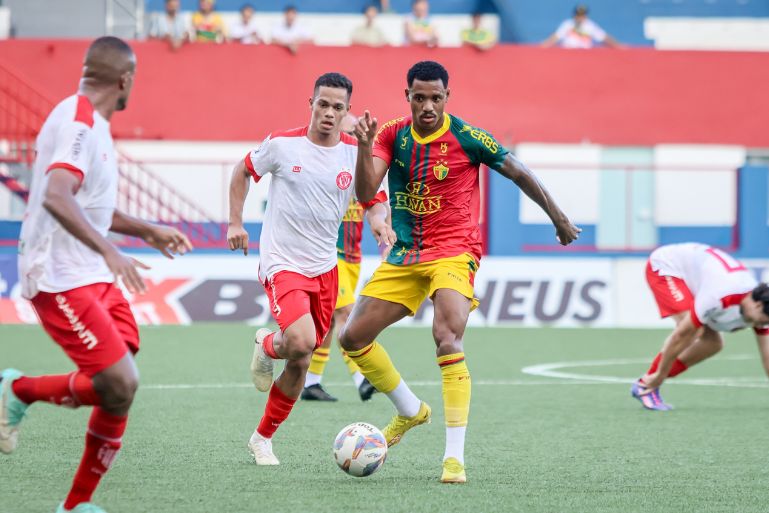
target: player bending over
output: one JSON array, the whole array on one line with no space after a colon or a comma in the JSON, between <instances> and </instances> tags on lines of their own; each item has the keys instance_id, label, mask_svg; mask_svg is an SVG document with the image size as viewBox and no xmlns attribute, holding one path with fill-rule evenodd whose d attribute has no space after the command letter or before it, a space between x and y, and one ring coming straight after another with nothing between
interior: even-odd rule
<instances>
[{"instance_id":1,"label":"player bending over","mask_svg":"<svg viewBox=\"0 0 769 513\"><path fill-rule=\"evenodd\" d=\"M371 200L388 172L392 224L398 238L386 261L382 263L363 290L341 335L342 346L368 380L394 403L397 413L383 431L389 446L395 445L410 428L430 421L431 409L410 390L393 365L386 351L374 338L384 329L407 315L413 315L427 296L434 302L433 336L437 349L437 363L442 373L446 434L446 445L441 481L449 483L465 482L464 443L470 403L470 376L466 365L462 340L469 313L478 303L473 294L473 284L481 256L481 237L479 225L479 165L485 164L511 180L546 212L554 224L559 242L565 245L576 239L580 230L571 223L536 177L489 134L444 111L450 95L447 72L438 62L426 61L415 64L408 72L405 94L411 108L411 116L388 121L377 133L377 121L366 112L356 128L359 150L356 168L356 193L361 201Z\"/></svg>"},{"instance_id":2,"label":"player bending over","mask_svg":"<svg viewBox=\"0 0 769 513\"><path fill-rule=\"evenodd\" d=\"M70 374L29 377L14 369L5 369L0 376L0 452L9 453L16 449L19 425L28 407L37 400L67 407L93 406L85 438L85 449L70 491L56 512L103 513L102 509L90 503L93 492L117 455L139 379L133 355L139 350L139 333L127 301L115 283L119 277L130 292L145 292L145 286L137 271L138 262L120 253L106 238L108 231L139 237L171 259L173 253L183 254L192 248L187 238L175 229L157 226L131 217L117 210L118 169L109 122L114 112L125 109L133 85L136 63L134 53L126 43L114 37L103 37L94 41L87 51L78 93L60 102L48 116L37 139L37 152L29 200L19 239L19 273L23 296L29 299L44 329L79 368Z\"/></svg>"},{"instance_id":3,"label":"player bending over","mask_svg":"<svg viewBox=\"0 0 769 513\"><path fill-rule=\"evenodd\" d=\"M266 212L260 239L259 277L265 287L272 313L280 328L276 333L264 328L257 331L251 368L252 378L257 389L269 393L264 414L248 444L258 465L278 465L279 461L273 453L271 439L278 427L286 419L303 389L312 352L320 346L329 329L338 294L336 244L339 224L351 200L357 151L355 138L341 133L340 126L350 107L352 84L344 75L328 72L317 79L310 100L311 116L309 126L270 134L257 149L251 152L235 167L230 184L230 210L228 243L231 250L242 249L247 254L248 235L243 227L242 212L251 176L257 182L268 173L272 175ZM370 216L371 227L378 242L392 244L395 236L386 222L387 209L382 204L373 206L379 210L379 215ZM277 359L286 360L284 370L273 384L273 362Z\"/></svg>"},{"instance_id":4,"label":"player bending over","mask_svg":"<svg viewBox=\"0 0 769 513\"><path fill-rule=\"evenodd\" d=\"M769 374L769 315L769 285L758 282L744 265L726 252L699 243L684 243L662 246L651 253L646 268L646 278L659 309L661 317L673 317L677 324L648 370L631 388L631 394L648 410L666 411L673 408L660 397L659 388L666 378L677 376L692 366L718 353L723 348L723 339L720 332L739 330L750 326L754 328L765 371Z\"/></svg>"},{"instance_id":5,"label":"player bending over","mask_svg":"<svg viewBox=\"0 0 769 513\"><path fill-rule=\"evenodd\" d=\"M321 383L323 373L330 356L330 347L335 333L340 332L348 318L355 300L355 292L359 279L361 264L361 244L363 229L363 211L371 224L370 217L380 215L379 209L370 208L379 203L387 208L387 197L385 191L380 191L371 202L364 204L353 197L338 230L337 247L337 262L339 288L336 306L329 331L321 346L313 352L301 397L303 400L336 401L337 399L326 392ZM354 361L342 349L342 355L362 401L368 401L376 390L361 373Z\"/></svg>"}]
</instances>

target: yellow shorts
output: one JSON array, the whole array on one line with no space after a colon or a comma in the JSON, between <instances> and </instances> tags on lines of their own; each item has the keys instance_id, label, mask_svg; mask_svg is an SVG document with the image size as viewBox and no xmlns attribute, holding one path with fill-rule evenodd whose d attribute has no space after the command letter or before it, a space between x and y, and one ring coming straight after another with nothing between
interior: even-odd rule
<instances>
[{"instance_id":1,"label":"yellow shorts","mask_svg":"<svg viewBox=\"0 0 769 513\"><path fill-rule=\"evenodd\" d=\"M436 290L445 288L455 290L472 301L472 310L479 305L478 299L474 297L474 280L479 264L472 255L466 253L458 256L439 259L427 262L407 265L394 265L383 262L363 289L361 295L384 300L404 305L414 315L424 300L428 297L432 298Z\"/></svg>"},{"instance_id":2,"label":"yellow shorts","mask_svg":"<svg viewBox=\"0 0 769 513\"><path fill-rule=\"evenodd\" d=\"M355 293L359 279L361 263L350 263L342 259L338 259L338 295L335 309L338 309L355 303Z\"/></svg>"}]
</instances>

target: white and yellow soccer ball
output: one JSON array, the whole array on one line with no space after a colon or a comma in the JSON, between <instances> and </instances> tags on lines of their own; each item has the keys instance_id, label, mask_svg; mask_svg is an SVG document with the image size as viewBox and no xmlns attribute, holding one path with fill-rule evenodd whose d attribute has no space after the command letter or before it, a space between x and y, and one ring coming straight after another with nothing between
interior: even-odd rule
<instances>
[{"instance_id":1,"label":"white and yellow soccer ball","mask_svg":"<svg viewBox=\"0 0 769 513\"><path fill-rule=\"evenodd\" d=\"M335 460L339 467L349 475L357 477L366 477L377 471L385 461L387 453L387 443L383 434L376 426L363 422L356 422L343 428L336 437L333 448Z\"/></svg>"}]
</instances>

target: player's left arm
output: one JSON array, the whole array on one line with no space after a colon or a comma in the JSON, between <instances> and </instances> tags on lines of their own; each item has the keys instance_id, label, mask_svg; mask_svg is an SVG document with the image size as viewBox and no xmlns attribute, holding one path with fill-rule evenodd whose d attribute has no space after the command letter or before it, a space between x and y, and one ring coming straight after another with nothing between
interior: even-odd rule
<instances>
[{"instance_id":1,"label":"player's left arm","mask_svg":"<svg viewBox=\"0 0 769 513\"><path fill-rule=\"evenodd\" d=\"M500 174L511 180L530 198L541 207L551 220L556 229L558 242L563 245L567 245L577 239L581 229L575 226L563 212L544 186L529 168L514 156L508 153L500 165L495 168Z\"/></svg>"},{"instance_id":2,"label":"player's left arm","mask_svg":"<svg viewBox=\"0 0 769 513\"><path fill-rule=\"evenodd\" d=\"M175 254L182 255L192 250L193 246L187 237L177 229L169 226L157 225L137 218L115 209L113 214L112 223L110 230L117 233L141 238L150 246L158 250L168 258L173 259Z\"/></svg>"},{"instance_id":3,"label":"player's left arm","mask_svg":"<svg viewBox=\"0 0 769 513\"><path fill-rule=\"evenodd\" d=\"M769 374L769 333L764 333L763 330L760 332L756 331L756 338L763 366L768 376Z\"/></svg>"}]
</instances>

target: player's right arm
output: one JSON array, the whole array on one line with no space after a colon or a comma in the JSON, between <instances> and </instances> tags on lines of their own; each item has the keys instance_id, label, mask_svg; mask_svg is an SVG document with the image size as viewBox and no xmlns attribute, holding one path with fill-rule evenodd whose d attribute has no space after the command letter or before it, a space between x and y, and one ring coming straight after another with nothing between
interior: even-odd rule
<instances>
[{"instance_id":1,"label":"player's right arm","mask_svg":"<svg viewBox=\"0 0 769 513\"><path fill-rule=\"evenodd\" d=\"M75 195L80 186L80 178L74 174L69 169L52 167L48 172L48 179L43 204L44 208L57 220L62 227L81 242L102 256L109 268L118 279L122 279L127 289L132 293L143 293L147 290L144 282L137 270L137 266L147 269L145 265L120 253L117 248L96 230L87 219L82 209L75 199Z\"/></svg>"},{"instance_id":2,"label":"player's right arm","mask_svg":"<svg viewBox=\"0 0 769 513\"><path fill-rule=\"evenodd\" d=\"M661 385L667 377L672 367L673 363L681 354L684 350L692 344L704 328L696 325L692 315L686 315L676 326L676 327L666 340L661 351L661 356L657 371L652 374L648 374L642 378L647 390L641 394L650 393Z\"/></svg>"},{"instance_id":3,"label":"player's right arm","mask_svg":"<svg viewBox=\"0 0 769 513\"><path fill-rule=\"evenodd\" d=\"M374 144L376 139L377 145L385 146L387 142L379 140L387 134L377 133L377 119L372 117L368 109L359 119L354 131L358 144L355 177L355 190L356 196L360 202L365 203L372 201L378 191L389 166L389 162L378 156L374 157Z\"/></svg>"},{"instance_id":4,"label":"player's right arm","mask_svg":"<svg viewBox=\"0 0 769 513\"><path fill-rule=\"evenodd\" d=\"M229 195L229 218L227 236L228 245L231 250L243 249L244 256L248 254L248 242L249 236L243 225L243 211L244 205L250 186L250 174L247 168L244 159L235 166L231 177Z\"/></svg>"},{"instance_id":5,"label":"player's right arm","mask_svg":"<svg viewBox=\"0 0 769 513\"><path fill-rule=\"evenodd\" d=\"M271 136L268 136L257 149L250 152L235 167L232 174L230 183L229 198L230 205L227 237L229 249L233 250L242 249L245 256L248 254L248 246L249 236L243 225L243 211L245 200L249 191L251 178L257 182L267 173L275 173L279 167L275 159Z\"/></svg>"}]
</instances>

